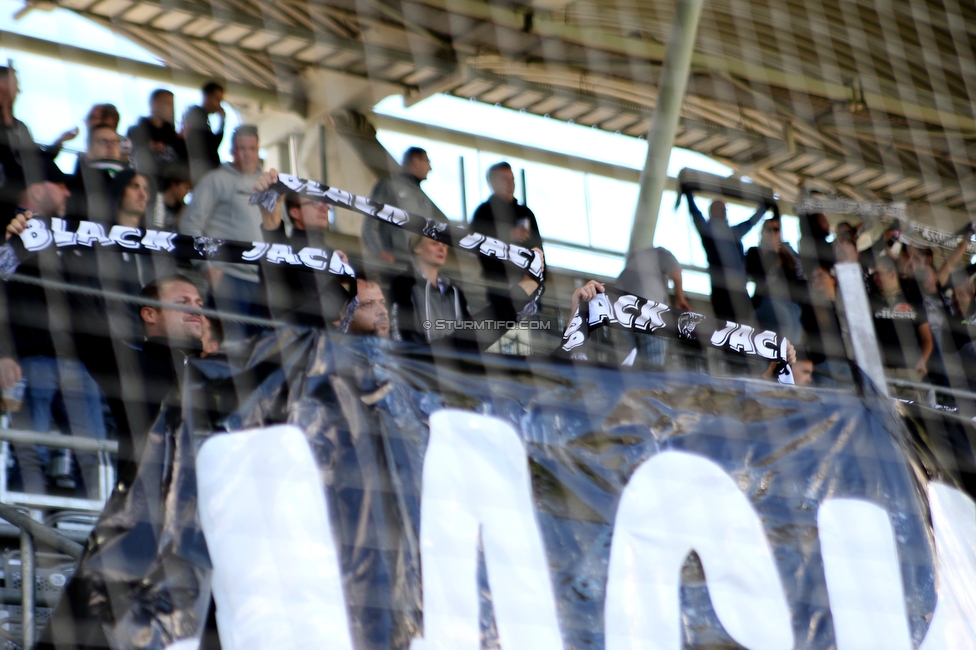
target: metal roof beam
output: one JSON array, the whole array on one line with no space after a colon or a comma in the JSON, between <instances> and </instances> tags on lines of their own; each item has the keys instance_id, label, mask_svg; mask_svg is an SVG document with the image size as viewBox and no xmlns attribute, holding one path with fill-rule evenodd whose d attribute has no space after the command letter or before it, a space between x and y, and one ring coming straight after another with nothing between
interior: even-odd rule
<instances>
[{"instance_id":1,"label":"metal roof beam","mask_svg":"<svg viewBox=\"0 0 976 650\"><path fill-rule=\"evenodd\" d=\"M201 86L208 81L213 80L211 76L135 60L6 31L0 29L0 44L3 48L124 74L161 82L193 86ZM280 98L289 94L234 82L228 82L225 89L229 99L239 98L271 105L281 105Z\"/></svg>"},{"instance_id":2,"label":"metal roof beam","mask_svg":"<svg viewBox=\"0 0 976 650\"><path fill-rule=\"evenodd\" d=\"M692 59L693 70L725 73L739 77L750 82L804 93L836 101L849 101L853 100L850 86L720 56L696 52ZM543 37L657 63L663 62L665 46L602 29L594 29L562 22L545 15L533 14L530 33ZM897 87L892 87L890 92L879 93L865 92L862 100L870 108L951 129L976 132L976 119L971 118L972 110L966 103L953 99L954 111L941 111L931 93L916 92L919 102L909 102L898 98ZM524 32L526 9L472 0L418 0L418 3L492 23L500 27ZM843 78L844 72L837 70L837 78ZM878 81L881 87L890 85Z\"/></svg>"}]
</instances>

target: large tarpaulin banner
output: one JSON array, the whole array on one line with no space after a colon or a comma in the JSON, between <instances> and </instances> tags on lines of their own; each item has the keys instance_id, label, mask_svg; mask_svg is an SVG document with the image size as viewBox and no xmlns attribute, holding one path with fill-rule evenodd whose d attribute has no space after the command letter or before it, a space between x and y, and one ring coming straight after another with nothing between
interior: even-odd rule
<instances>
[{"instance_id":1,"label":"large tarpaulin banner","mask_svg":"<svg viewBox=\"0 0 976 650\"><path fill-rule=\"evenodd\" d=\"M976 507L968 492L973 474L969 423L912 407L905 418L888 401L750 380L718 379L692 373L658 374L557 360L437 356L376 341L294 329L267 335L233 359L196 360L152 432L137 480L130 490L113 495L41 647L197 648L212 593L223 648L461 649L622 648L893 649L976 647Z\"/></svg>"}]
</instances>

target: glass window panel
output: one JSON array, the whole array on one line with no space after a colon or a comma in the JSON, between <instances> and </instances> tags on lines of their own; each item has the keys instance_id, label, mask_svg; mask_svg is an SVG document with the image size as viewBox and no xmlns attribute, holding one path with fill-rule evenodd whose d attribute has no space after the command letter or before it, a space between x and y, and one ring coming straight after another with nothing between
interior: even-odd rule
<instances>
[{"instance_id":1,"label":"glass window panel","mask_svg":"<svg viewBox=\"0 0 976 650\"><path fill-rule=\"evenodd\" d=\"M626 253L628 246L637 202L639 187L636 183L595 175L587 174L585 179L587 192L587 203L592 247Z\"/></svg>"},{"instance_id":2,"label":"glass window panel","mask_svg":"<svg viewBox=\"0 0 976 650\"><path fill-rule=\"evenodd\" d=\"M577 272L584 276L593 275L608 278L614 278L618 277L623 268L623 257L604 254L596 252L561 246L556 243L547 242L545 247L547 267L566 269Z\"/></svg>"},{"instance_id":3,"label":"glass window panel","mask_svg":"<svg viewBox=\"0 0 976 650\"><path fill-rule=\"evenodd\" d=\"M547 241L559 241L586 246L590 245L589 225L587 215L583 173L542 164L530 162L525 162L528 203L535 213L543 239Z\"/></svg>"}]
</instances>

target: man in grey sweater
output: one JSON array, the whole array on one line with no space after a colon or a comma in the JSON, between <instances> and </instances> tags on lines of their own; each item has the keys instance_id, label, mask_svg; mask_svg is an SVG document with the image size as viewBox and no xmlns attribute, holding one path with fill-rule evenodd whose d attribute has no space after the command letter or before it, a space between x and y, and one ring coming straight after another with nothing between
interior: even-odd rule
<instances>
[{"instance_id":1,"label":"man in grey sweater","mask_svg":"<svg viewBox=\"0 0 976 650\"><path fill-rule=\"evenodd\" d=\"M179 231L187 235L239 241L263 241L262 219L259 207L248 203L252 188L261 173L258 132L255 126L242 126L236 129L232 137L233 163L225 163L206 174L194 188L192 200L179 224ZM199 262L198 267L211 285L218 310L246 316L268 317L260 283L259 267L241 264ZM260 332L262 328L224 320L225 339L229 341L238 340Z\"/></svg>"}]
</instances>

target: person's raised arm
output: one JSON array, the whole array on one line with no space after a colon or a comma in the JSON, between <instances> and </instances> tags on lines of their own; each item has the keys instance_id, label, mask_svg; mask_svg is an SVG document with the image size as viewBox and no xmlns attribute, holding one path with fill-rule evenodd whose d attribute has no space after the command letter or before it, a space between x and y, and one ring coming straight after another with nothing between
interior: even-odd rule
<instances>
[{"instance_id":1,"label":"person's raised arm","mask_svg":"<svg viewBox=\"0 0 976 650\"><path fill-rule=\"evenodd\" d=\"M749 219L734 226L731 229L734 235L738 239L740 239L746 235L751 229L757 225L762 218L771 207L767 203L763 202L756 211Z\"/></svg>"},{"instance_id":2,"label":"person's raised arm","mask_svg":"<svg viewBox=\"0 0 976 650\"><path fill-rule=\"evenodd\" d=\"M687 201L689 213L692 217L695 226L699 233L707 233L709 228L708 223L694 201L694 194L689 190L685 190L684 195Z\"/></svg>"},{"instance_id":3,"label":"person's raised arm","mask_svg":"<svg viewBox=\"0 0 976 650\"><path fill-rule=\"evenodd\" d=\"M277 231L281 225L282 221L280 208L283 196L279 195L274 210L268 211L261 203L259 206L262 217L262 228L266 231ZM278 171L272 168L261 175L256 181L252 189L252 193L262 193L266 191L274 184L278 181Z\"/></svg>"},{"instance_id":4,"label":"person's raised arm","mask_svg":"<svg viewBox=\"0 0 976 650\"><path fill-rule=\"evenodd\" d=\"M672 280L674 288L674 293L672 301L672 307L686 311L693 311L689 303L683 290L682 281L681 269L679 268L667 276Z\"/></svg>"},{"instance_id":5,"label":"person's raised arm","mask_svg":"<svg viewBox=\"0 0 976 650\"><path fill-rule=\"evenodd\" d=\"M966 232L957 246L947 258L937 271L937 278L940 285L946 284L952 272L963 258L971 241L970 237L973 233L973 223Z\"/></svg>"}]
</instances>

